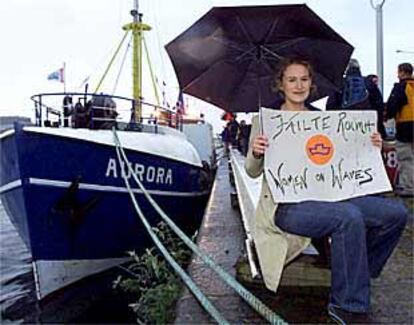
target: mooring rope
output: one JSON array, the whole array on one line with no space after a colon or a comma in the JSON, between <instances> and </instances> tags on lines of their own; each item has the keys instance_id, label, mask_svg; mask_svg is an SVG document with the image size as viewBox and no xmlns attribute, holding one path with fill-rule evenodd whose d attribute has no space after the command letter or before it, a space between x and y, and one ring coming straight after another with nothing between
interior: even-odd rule
<instances>
[{"instance_id":1,"label":"mooring rope","mask_svg":"<svg viewBox=\"0 0 414 325\"><path fill-rule=\"evenodd\" d=\"M146 190L141 181L139 180L127 158L114 127L113 131L118 158L118 160L122 168L126 165L135 181L147 199L162 218L190 249L203 260L203 262L213 270L231 287L257 312L264 318L272 324L287 324L284 320L270 309L235 279L220 266L216 264L212 258L201 251L195 243L171 220ZM128 190L132 194L126 175L125 171L121 171L122 176L127 184ZM122 164L122 157L125 162L125 164Z\"/></svg>"},{"instance_id":2,"label":"mooring rope","mask_svg":"<svg viewBox=\"0 0 414 325\"><path fill-rule=\"evenodd\" d=\"M123 178L129 194L132 200L134 206L139 216L141 221L144 225L150 236L154 242L165 258L184 282L197 298L206 311L220 324L230 324L226 319L222 317L220 313L202 292L199 288L182 268L174 259L163 244L160 241L143 214L136 200L135 195L132 191L128 179L124 170L122 170L121 173ZM116 150L119 162L122 162L121 156L119 143L116 145Z\"/></svg>"}]
</instances>

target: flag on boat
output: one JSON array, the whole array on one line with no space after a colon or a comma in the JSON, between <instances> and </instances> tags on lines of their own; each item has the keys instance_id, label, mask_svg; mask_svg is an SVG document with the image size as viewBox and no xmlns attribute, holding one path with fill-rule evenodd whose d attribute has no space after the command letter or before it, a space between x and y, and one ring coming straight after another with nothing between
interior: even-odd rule
<instances>
[{"instance_id":1,"label":"flag on boat","mask_svg":"<svg viewBox=\"0 0 414 325\"><path fill-rule=\"evenodd\" d=\"M47 78L49 80L56 80L62 83L64 83L64 69L63 67L49 74Z\"/></svg>"}]
</instances>

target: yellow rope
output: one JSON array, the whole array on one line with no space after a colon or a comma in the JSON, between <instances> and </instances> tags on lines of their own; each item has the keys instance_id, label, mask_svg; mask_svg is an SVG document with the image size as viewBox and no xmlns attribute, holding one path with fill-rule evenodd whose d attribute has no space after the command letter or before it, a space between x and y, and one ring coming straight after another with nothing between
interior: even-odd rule
<instances>
[{"instance_id":1,"label":"yellow rope","mask_svg":"<svg viewBox=\"0 0 414 325\"><path fill-rule=\"evenodd\" d=\"M106 76L109 71L109 70L112 65L112 64L119 52L123 43L127 36L129 32L129 30L127 30L124 35L114 54L111 59L106 69L97 86L94 92L95 93L97 93L98 92L101 85Z\"/></svg>"}]
</instances>

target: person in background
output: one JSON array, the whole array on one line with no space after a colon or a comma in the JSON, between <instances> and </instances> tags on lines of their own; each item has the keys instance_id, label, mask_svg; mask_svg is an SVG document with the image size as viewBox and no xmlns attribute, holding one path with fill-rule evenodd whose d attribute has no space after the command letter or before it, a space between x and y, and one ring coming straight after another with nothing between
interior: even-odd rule
<instances>
[{"instance_id":1,"label":"person in background","mask_svg":"<svg viewBox=\"0 0 414 325\"><path fill-rule=\"evenodd\" d=\"M255 215L255 231L254 238L264 282L270 290L276 291L285 264L290 262L308 246L311 238L331 237L331 290L328 313L332 319L341 324L366 322L370 320L368 313L370 306L370 278L377 278L398 242L407 220L407 208L399 201L374 195L369 195L336 202L306 201L295 203L278 203L273 201L266 176L264 174L261 192ZM277 109L284 111L296 111L301 115L316 109L305 103L314 87L312 68L308 62L300 59L284 59L275 77L277 87L285 99ZM264 159L268 145L268 138L259 132L259 119L256 115L252 120L252 126L249 151L245 163L246 172L253 178L263 175ZM374 132L371 136L372 145L380 147L383 143L380 134ZM283 151L277 153L283 155Z\"/></svg>"},{"instance_id":2,"label":"person in background","mask_svg":"<svg viewBox=\"0 0 414 325\"><path fill-rule=\"evenodd\" d=\"M65 127L69 127L70 117L73 113L74 110L73 105L73 101L72 96L66 95L63 100L63 126Z\"/></svg>"},{"instance_id":3,"label":"person in background","mask_svg":"<svg viewBox=\"0 0 414 325\"><path fill-rule=\"evenodd\" d=\"M236 148L237 146L237 137L239 130L239 124L236 119L236 114L232 114L231 116L231 120L228 123L229 130L231 142L232 146Z\"/></svg>"},{"instance_id":4,"label":"person in background","mask_svg":"<svg viewBox=\"0 0 414 325\"><path fill-rule=\"evenodd\" d=\"M249 136L250 136L250 129L251 125L247 125L244 119L240 123L237 137L238 147L239 145L239 150L243 156L247 155Z\"/></svg>"},{"instance_id":5,"label":"person in background","mask_svg":"<svg viewBox=\"0 0 414 325\"><path fill-rule=\"evenodd\" d=\"M377 75L373 74L370 74L365 77L367 81L374 83L378 88L379 81L379 77Z\"/></svg>"},{"instance_id":6,"label":"person in background","mask_svg":"<svg viewBox=\"0 0 414 325\"><path fill-rule=\"evenodd\" d=\"M231 122L228 122L221 133L221 138L224 145L224 155L227 156L228 156L231 143L231 139L229 123Z\"/></svg>"},{"instance_id":7,"label":"person in background","mask_svg":"<svg viewBox=\"0 0 414 325\"><path fill-rule=\"evenodd\" d=\"M401 196L405 196L414 197L414 139L414 89L413 66L409 63L403 63L398 66L398 76L399 82L395 83L387 102L386 119L395 119L396 125L396 148L397 158L399 165L399 174L396 187L396 193Z\"/></svg>"},{"instance_id":8,"label":"person in background","mask_svg":"<svg viewBox=\"0 0 414 325\"><path fill-rule=\"evenodd\" d=\"M378 86L378 76L372 74L365 77L365 85L368 92L369 109L375 110L377 113L377 130L381 135L383 139L387 138L387 135L384 124L384 103L383 96Z\"/></svg>"},{"instance_id":9,"label":"person in background","mask_svg":"<svg viewBox=\"0 0 414 325\"><path fill-rule=\"evenodd\" d=\"M384 124L384 107L382 94L376 84L368 78L364 78L361 73L360 66L356 59L351 59L346 70L343 83L343 88L329 96L326 107L327 110L375 110L377 113L377 130L384 139L386 135Z\"/></svg>"},{"instance_id":10,"label":"person in background","mask_svg":"<svg viewBox=\"0 0 414 325\"><path fill-rule=\"evenodd\" d=\"M202 113L200 113L200 118L199 116L198 124L204 124L205 122L205 115Z\"/></svg>"},{"instance_id":11,"label":"person in background","mask_svg":"<svg viewBox=\"0 0 414 325\"><path fill-rule=\"evenodd\" d=\"M88 128L90 125L90 103L86 103L85 107L81 102L79 98L78 101L75 105L73 109L72 119L72 123L71 123L74 128Z\"/></svg>"}]
</instances>

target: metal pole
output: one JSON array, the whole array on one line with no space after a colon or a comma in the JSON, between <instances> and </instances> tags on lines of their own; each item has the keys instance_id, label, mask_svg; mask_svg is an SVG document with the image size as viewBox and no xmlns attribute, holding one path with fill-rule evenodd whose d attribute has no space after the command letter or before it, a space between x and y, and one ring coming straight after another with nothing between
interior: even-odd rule
<instances>
[{"instance_id":1,"label":"metal pole","mask_svg":"<svg viewBox=\"0 0 414 325\"><path fill-rule=\"evenodd\" d=\"M123 29L132 31L133 39L133 53L132 57L133 73L132 72L133 80L133 97L135 100L135 112L133 115L135 116L136 122L141 122L142 112L142 52L143 32L151 30L150 26L142 22L142 15L139 11L139 5L138 0L134 0L134 9L130 11L133 18L133 22L124 26Z\"/></svg>"},{"instance_id":2,"label":"metal pole","mask_svg":"<svg viewBox=\"0 0 414 325\"><path fill-rule=\"evenodd\" d=\"M379 79L378 84L381 93L383 93L383 86L384 82L383 77L384 76L383 69L383 25L382 12L382 8L386 0L383 0L374 4L374 0L370 0L372 8L376 10L376 36L377 42L376 40L377 62L377 74Z\"/></svg>"},{"instance_id":3,"label":"metal pole","mask_svg":"<svg viewBox=\"0 0 414 325\"><path fill-rule=\"evenodd\" d=\"M64 89L64 93L66 93L66 64L67 63L63 62L63 77Z\"/></svg>"},{"instance_id":4,"label":"metal pole","mask_svg":"<svg viewBox=\"0 0 414 325\"><path fill-rule=\"evenodd\" d=\"M384 83L383 76L384 76L383 71L383 29L382 10L382 6L377 6L376 10L376 14L377 42L377 68L379 79L379 87L382 94L383 92L383 87Z\"/></svg>"}]
</instances>

